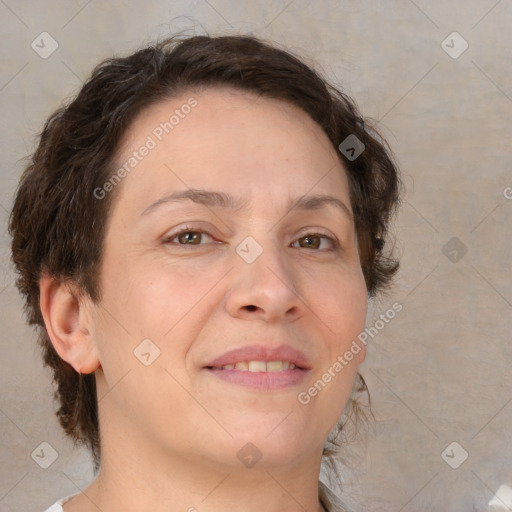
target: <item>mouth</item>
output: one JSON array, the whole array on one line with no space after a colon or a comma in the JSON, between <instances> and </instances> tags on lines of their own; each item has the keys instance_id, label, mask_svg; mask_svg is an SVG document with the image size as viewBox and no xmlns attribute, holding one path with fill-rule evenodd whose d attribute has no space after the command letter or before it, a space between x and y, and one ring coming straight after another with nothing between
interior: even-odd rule
<instances>
[{"instance_id":1,"label":"mouth","mask_svg":"<svg viewBox=\"0 0 512 512\"><path fill-rule=\"evenodd\" d=\"M212 370L234 370L254 372L260 372L275 373L284 371L297 369L302 370L306 369L300 367L289 361L275 360L277 361L242 361L221 366L208 366L205 368Z\"/></svg>"},{"instance_id":2,"label":"mouth","mask_svg":"<svg viewBox=\"0 0 512 512\"><path fill-rule=\"evenodd\" d=\"M309 369L310 365L306 356L300 351L288 345L282 345L274 347L262 344L241 347L228 351L215 359L207 363L206 368L213 369L235 370L257 372L273 372L284 371L297 368L302 369Z\"/></svg>"},{"instance_id":3,"label":"mouth","mask_svg":"<svg viewBox=\"0 0 512 512\"><path fill-rule=\"evenodd\" d=\"M276 391L298 386L302 384L311 370L309 362L304 354L288 345L282 345L276 348L272 348L267 345L253 345L232 350L212 361L202 368L211 375L227 383L265 392Z\"/></svg>"}]
</instances>

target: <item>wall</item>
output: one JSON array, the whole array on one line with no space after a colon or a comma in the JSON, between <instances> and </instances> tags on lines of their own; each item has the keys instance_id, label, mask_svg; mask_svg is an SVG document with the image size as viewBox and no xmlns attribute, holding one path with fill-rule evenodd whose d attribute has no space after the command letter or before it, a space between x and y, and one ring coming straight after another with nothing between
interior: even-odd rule
<instances>
[{"instance_id":1,"label":"wall","mask_svg":"<svg viewBox=\"0 0 512 512\"><path fill-rule=\"evenodd\" d=\"M1 325L0 422L1 439L0 510L42 510L58 498L86 486L92 476L88 454L65 441L54 416L49 373L43 369L32 330L24 324L21 301L13 283L5 225L24 157L33 147L34 135L62 99L74 95L95 64L114 53L122 55L157 37L173 31L248 32L275 40L302 55L355 98L365 115L374 119L391 145L402 168L406 194L394 229L403 264L392 293L373 302L367 325L371 325L396 301L404 307L371 341L363 371L371 392L376 425L365 442L353 446L352 470L343 469L345 484L337 490L355 511L463 511L506 510L505 486L512 486L512 345L509 340L512 324L512 175L510 146L512 105L512 3L505 1L409 1L303 0L258 2L221 0L127 2L59 1L34 2L6 0L0 3L0 109L0 223L1 227L0 318ZM43 441L52 445L59 457L47 470L40 467L30 455ZM52 41L41 33L47 31L59 46L49 57ZM490 501L505 505L491 509Z\"/></svg>"}]
</instances>

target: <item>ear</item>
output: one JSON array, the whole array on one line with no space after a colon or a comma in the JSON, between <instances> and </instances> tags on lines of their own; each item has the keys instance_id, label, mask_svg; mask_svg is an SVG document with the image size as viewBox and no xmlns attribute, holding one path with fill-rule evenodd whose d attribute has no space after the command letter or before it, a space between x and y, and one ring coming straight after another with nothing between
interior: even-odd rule
<instances>
[{"instance_id":1,"label":"ear","mask_svg":"<svg viewBox=\"0 0 512 512\"><path fill-rule=\"evenodd\" d=\"M92 330L92 320L88 306L88 298L79 298L78 290L73 290L72 285L62 282L48 275L43 275L39 280L40 294L40 306L42 314L49 337L56 351L62 359L68 363L79 373L86 374L94 372L100 365L96 344L91 334Z\"/></svg>"}]
</instances>

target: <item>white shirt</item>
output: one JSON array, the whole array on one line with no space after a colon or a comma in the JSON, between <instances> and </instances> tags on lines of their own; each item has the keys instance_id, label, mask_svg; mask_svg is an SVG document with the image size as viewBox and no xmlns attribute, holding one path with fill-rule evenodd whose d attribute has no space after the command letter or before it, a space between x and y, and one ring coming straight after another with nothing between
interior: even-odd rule
<instances>
[{"instance_id":1,"label":"white shirt","mask_svg":"<svg viewBox=\"0 0 512 512\"><path fill-rule=\"evenodd\" d=\"M328 512L349 512L345 505L340 500L323 482L319 481L319 500ZM63 508L62 505L73 497L79 494L79 492L63 497L43 512L63 512Z\"/></svg>"}]
</instances>

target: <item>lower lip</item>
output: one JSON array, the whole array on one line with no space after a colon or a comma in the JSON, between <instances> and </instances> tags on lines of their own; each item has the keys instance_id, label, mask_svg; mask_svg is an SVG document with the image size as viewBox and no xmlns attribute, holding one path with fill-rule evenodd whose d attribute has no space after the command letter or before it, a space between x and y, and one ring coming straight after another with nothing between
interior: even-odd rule
<instances>
[{"instance_id":1,"label":"lower lip","mask_svg":"<svg viewBox=\"0 0 512 512\"><path fill-rule=\"evenodd\" d=\"M298 386L303 382L309 370L301 369L285 370L278 372L254 372L232 369L234 370L208 369L206 370L224 381L260 391L275 391L290 387Z\"/></svg>"}]
</instances>

